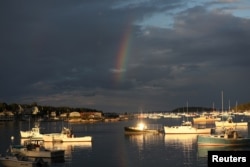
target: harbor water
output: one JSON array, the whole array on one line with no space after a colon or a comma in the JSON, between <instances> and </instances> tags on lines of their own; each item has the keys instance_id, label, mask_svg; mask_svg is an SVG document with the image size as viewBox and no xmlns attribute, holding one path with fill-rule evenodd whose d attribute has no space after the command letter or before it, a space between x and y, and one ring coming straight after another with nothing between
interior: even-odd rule
<instances>
[{"instance_id":1,"label":"harbor water","mask_svg":"<svg viewBox=\"0 0 250 167\"><path fill-rule=\"evenodd\" d=\"M63 143L56 143L46 142L44 147L59 149L65 149L65 162L59 163L50 163L51 167L79 167L83 166L88 167L98 166L117 167L161 167L170 166L174 167L185 166L196 166L198 167L207 166L207 150L250 150L250 148L243 147L245 148L202 147L198 147L196 142L197 140L197 135L176 135L150 134L124 135L124 126L133 126L137 124L139 120L134 119L132 120L113 122L101 122L89 124L69 124L66 122L40 122L41 132L46 133L60 132L63 126L70 127L73 129L75 136L83 136L88 135L92 136L93 142ZM0 122L0 132L1 136L0 149L0 153L4 154L11 144L20 144L21 140L19 135L20 130L27 130L34 125L31 124L33 123L17 121L11 122ZM144 122L150 124L157 124L170 126L173 125L180 125L183 119L178 119L163 118L159 119L143 119ZM245 136L249 136L248 127L238 129ZM243 121L250 121L250 119L246 117ZM236 118L235 122L240 120L243 118ZM11 140L11 136L13 136L14 140Z\"/></svg>"}]
</instances>

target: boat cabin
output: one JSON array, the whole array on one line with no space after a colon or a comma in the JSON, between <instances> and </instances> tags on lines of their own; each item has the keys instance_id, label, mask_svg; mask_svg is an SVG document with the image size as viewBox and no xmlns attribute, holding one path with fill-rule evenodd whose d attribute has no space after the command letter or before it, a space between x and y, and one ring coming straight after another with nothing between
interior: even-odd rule
<instances>
[{"instance_id":1,"label":"boat cabin","mask_svg":"<svg viewBox=\"0 0 250 167\"><path fill-rule=\"evenodd\" d=\"M72 131L73 130L65 127L63 127L61 134L62 132L62 134L67 136L68 137L73 137L74 136Z\"/></svg>"},{"instance_id":2,"label":"boat cabin","mask_svg":"<svg viewBox=\"0 0 250 167\"><path fill-rule=\"evenodd\" d=\"M187 122L184 122L180 125L183 126L192 126L192 123L189 121L185 121Z\"/></svg>"},{"instance_id":3,"label":"boat cabin","mask_svg":"<svg viewBox=\"0 0 250 167\"><path fill-rule=\"evenodd\" d=\"M238 132L238 131L230 129L226 129L224 132L224 134L216 136L218 135L215 135L215 137L223 138L228 139L235 139L242 138L241 134L240 136Z\"/></svg>"}]
</instances>

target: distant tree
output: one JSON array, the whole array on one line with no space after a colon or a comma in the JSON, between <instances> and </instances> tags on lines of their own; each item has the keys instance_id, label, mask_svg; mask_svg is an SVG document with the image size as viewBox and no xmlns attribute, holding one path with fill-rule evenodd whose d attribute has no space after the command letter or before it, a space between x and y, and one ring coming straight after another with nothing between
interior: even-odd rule
<instances>
[{"instance_id":1,"label":"distant tree","mask_svg":"<svg viewBox=\"0 0 250 167\"><path fill-rule=\"evenodd\" d=\"M37 106L37 102L33 102L32 104L31 102L31 106L34 106L32 107Z\"/></svg>"},{"instance_id":2,"label":"distant tree","mask_svg":"<svg viewBox=\"0 0 250 167\"><path fill-rule=\"evenodd\" d=\"M250 102L246 103L244 103L237 106L232 107L232 108L235 112L236 110L239 111L243 111L250 110Z\"/></svg>"},{"instance_id":3,"label":"distant tree","mask_svg":"<svg viewBox=\"0 0 250 167\"><path fill-rule=\"evenodd\" d=\"M7 109L8 107L7 103L3 103L5 102L1 103L0 104L0 111L3 111Z\"/></svg>"},{"instance_id":4,"label":"distant tree","mask_svg":"<svg viewBox=\"0 0 250 167\"><path fill-rule=\"evenodd\" d=\"M9 110L13 111L15 114L16 114L19 108L18 104L14 103L13 103L9 105Z\"/></svg>"}]
</instances>

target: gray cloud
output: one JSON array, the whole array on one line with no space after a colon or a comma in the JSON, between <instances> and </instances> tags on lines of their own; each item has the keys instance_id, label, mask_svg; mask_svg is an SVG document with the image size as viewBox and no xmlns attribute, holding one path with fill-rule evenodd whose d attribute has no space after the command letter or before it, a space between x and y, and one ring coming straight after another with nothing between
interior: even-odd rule
<instances>
[{"instance_id":1,"label":"gray cloud","mask_svg":"<svg viewBox=\"0 0 250 167\"><path fill-rule=\"evenodd\" d=\"M3 24L0 29L4 36L0 40L1 50L0 74L2 78L0 89L0 101L11 102L25 102L30 103L35 101L39 104L52 105L56 106L65 105L80 107L91 107L106 111L129 112L135 112L139 106L144 106L149 110L169 110L185 104L188 99L191 105L207 106L211 108L212 102L216 102L218 109L220 104L220 91L224 90L226 98L240 102L248 102L248 74L249 51L250 20L244 17L236 17L232 13L223 11L229 6L215 7L219 1L212 3L200 2L200 1L188 5L186 1L153 1L149 0L133 1L99 1L76 1L72 2L64 1L24 1L11 1L1 2L0 8L4 14L0 16ZM131 28L130 39L130 49L127 56L127 63L124 69L117 69L118 56L124 34L129 26ZM119 81L114 79L117 74L123 74L124 78ZM227 1L222 1L220 5L227 5ZM230 9L238 9L231 4Z\"/></svg>"}]
</instances>

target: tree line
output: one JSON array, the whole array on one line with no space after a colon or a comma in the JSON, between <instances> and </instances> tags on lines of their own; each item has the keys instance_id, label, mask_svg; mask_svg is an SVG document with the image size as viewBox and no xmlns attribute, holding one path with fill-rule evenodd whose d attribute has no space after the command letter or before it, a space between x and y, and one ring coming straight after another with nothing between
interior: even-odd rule
<instances>
[{"instance_id":1,"label":"tree line","mask_svg":"<svg viewBox=\"0 0 250 167\"><path fill-rule=\"evenodd\" d=\"M35 107L37 107L38 108L41 115L45 114L49 114L50 112L55 111L57 113L67 113L75 111L80 112L99 112L103 113L102 111L94 109L87 108L81 107L76 108L72 107L63 106L59 107L49 106L45 106L39 105L35 102L34 102L30 104L20 104L14 103L8 104L4 102L0 102L0 112L7 111L11 111L15 114L21 111L19 110L22 109L29 109Z\"/></svg>"}]
</instances>

